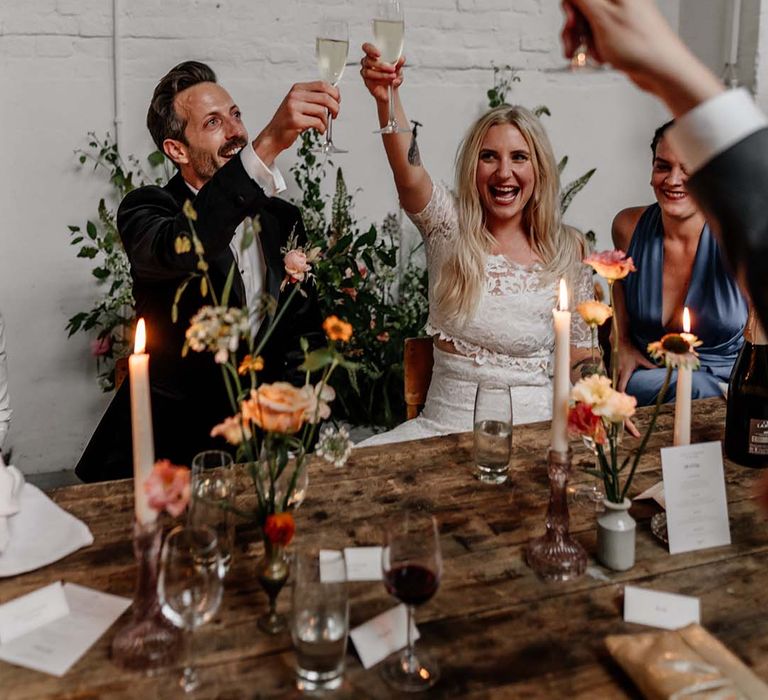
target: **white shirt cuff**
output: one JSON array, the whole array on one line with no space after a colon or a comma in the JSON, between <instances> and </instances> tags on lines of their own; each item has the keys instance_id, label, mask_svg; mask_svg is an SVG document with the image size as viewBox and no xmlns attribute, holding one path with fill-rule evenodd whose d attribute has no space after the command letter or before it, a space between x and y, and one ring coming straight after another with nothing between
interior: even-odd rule
<instances>
[{"instance_id":1,"label":"white shirt cuff","mask_svg":"<svg viewBox=\"0 0 768 700\"><path fill-rule=\"evenodd\" d=\"M746 89L740 88L735 90L728 90L700 104L678 119L668 132L671 142L679 151L688 169L692 174L716 156L768 124L768 119L757 106Z\"/></svg>"},{"instance_id":2,"label":"white shirt cuff","mask_svg":"<svg viewBox=\"0 0 768 700\"><path fill-rule=\"evenodd\" d=\"M241 161L246 172L264 191L269 196L273 196L285 190L286 186L284 178L275 164L268 168L255 152L251 143L248 143L240 152Z\"/></svg>"}]
</instances>

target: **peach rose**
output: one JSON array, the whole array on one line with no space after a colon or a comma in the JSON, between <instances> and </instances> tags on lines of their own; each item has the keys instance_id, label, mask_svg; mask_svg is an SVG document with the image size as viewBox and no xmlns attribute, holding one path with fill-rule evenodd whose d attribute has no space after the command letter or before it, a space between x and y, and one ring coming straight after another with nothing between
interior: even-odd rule
<instances>
[{"instance_id":1,"label":"peach rose","mask_svg":"<svg viewBox=\"0 0 768 700\"><path fill-rule=\"evenodd\" d=\"M625 278L630 272L636 271L631 257L627 257L623 251L619 250L611 250L598 253L594 253L585 258L583 262L593 267L596 272L607 280L612 281Z\"/></svg>"},{"instance_id":2,"label":"peach rose","mask_svg":"<svg viewBox=\"0 0 768 700\"><path fill-rule=\"evenodd\" d=\"M245 439L249 439L253 436L249 427L242 417L240 412L233 417L228 417L221 423L214 426L210 433L211 437L223 436L229 444L238 445Z\"/></svg>"},{"instance_id":3,"label":"peach rose","mask_svg":"<svg viewBox=\"0 0 768 700\"><path fill-rule=\"evenodd\" d=\"M165 459L156 462L150 475L144 483L144 489L148 497L149 506L159 512L165 510L172 516L177 517L185 510L190 498L190 473L188 468L174 465L169 460Z\"/></svg>"},{"instance_id":4,"label":"peach rose","mask_svg":"<svg viewBox=\"0 0 768 700\"><path fill-rule=\"evenodd\" d=\"M314 404L315 399L313 387L308 385L298 388L286 382L276 382L271 384L262 384L256 389L251 389L251 398L242 402L242 413L244 420L250 421L266 431L288 434L296 433L302 426L306 419L307 412Z\"/></svg>"},{"instance_id":5,"label":"peach rose","mask_svg":"<svg viewBox=\"0 0 768 700\"><path fill-rule=\"evenodd\" d=\"M300 248L288 251L285 255L283 260L285 269L288 279L290 283L304 281L306 275L311 269L306 253Z\"/></svg>"},{"instance_id":6,"label":"peach rose","mask_svg":"<svg viewBox=\"0 0 768 700\"><path fill-rule=\"evenodd\" d=\"M599 301L593 300L588 300L577 305L576 310L588 326L601 326L606 320L612 316L612 311L611 307Z\"/></svg>"}]
</instances>

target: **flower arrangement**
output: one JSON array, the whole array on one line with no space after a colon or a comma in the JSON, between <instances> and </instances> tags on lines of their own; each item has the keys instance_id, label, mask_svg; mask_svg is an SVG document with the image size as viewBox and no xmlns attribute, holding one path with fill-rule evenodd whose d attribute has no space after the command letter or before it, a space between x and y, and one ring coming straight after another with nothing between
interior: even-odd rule
<instances>
[{"instance_id":1,"label":"flower arrangement","mask_svg":"<svg viewBox=\"0 0 768 700\"><path fill-rule=\"evenodd\" d=\"M164 459L156 462L151 473L144 483L144 489L148 497L149 506L158 512L167 511L172 517L177 517L183 513L190 501L190 471L186 467L174 465L168 460Z\"/></svg>"},{"instance_id":2,"label":"flower arrangement","mask_svg":"<svg viewBox=\"0 0 768 700\"><path fill-rule=\"evenodd\" d=\"M584 261L607 280L610 292L611 308L595 301L580 305L579 312L586 322L594 329L612 317L613 322L611 350L612 379L597 373L583 378L572 388L568 422L569 432L587 439L594 446L597 462L596 469L587 469L588 473L603 481L606 499L614 503L624 503L638 464L657 421L660 408L668 389L673 368L698 366L698 357L695 348L702 343L690 333L666 334L661 340L648 345L648 351L652 358L666 366L667 370L664 382L657 399L652 417L637 449L619 461L618 446L624 423L634 415L637 399L615 389L616 384L619 347L618 327L614 303L613 284L635 270L632 259L620 250L590 254ZM622 484L622 476L626 472L626 477Z\"/></svg>"},{"instance_id":3,"label":"flower arrangement","mask_svg":"<svg viewBox=\"0 0 768 700\"><path fill-rule=\"evenodd\" d=\"M175 248L181 252L195 251L198 270L180 285L171 316L176 319L178 301L192 278L199 278L201 296L211 299L191 320L183 352L209 352L223 370L222 374L233 413L211 429L211 436L221 438L237 448L237 460L247 464L256 496L255 506L249 510L234 508L235 512L258 525L268 549L288 545L296 528L290 511L303 500L302 480L307 452L314 443L318 425L331 416L330 404L337 396L328 381L339 366L353 373L358 367L344 356L343 348L353 337L352 325L336 316L329 316L323 323L327 344L310 350L306 340L302 340L304 361L300 368L305 374L304 386L296 386L284 381L261 383L258 374L264 369L263 350L286 309L297 294L307 294L302 287L314 283L314 265L320 257L320 250L314 247L301 247L292 235L283 251L284 276L280 289L286 292L284 303L278 307L276 300L267 294L260 302L270 312L271 318L257 344L251 334L247 309L230 307L228 303L235 267L231 268L220 297L212 287L202 245L195 232L196 212L189 201L183 208L189 224L189 235L181 234ZM328 425L323 432L321 455L343 465L351 450L348 434ZM258 221L247 221L242 246L252 245L260 231ZM319 374L319 380L311 382L312 374Z\"/></svg>"}]
</instances>

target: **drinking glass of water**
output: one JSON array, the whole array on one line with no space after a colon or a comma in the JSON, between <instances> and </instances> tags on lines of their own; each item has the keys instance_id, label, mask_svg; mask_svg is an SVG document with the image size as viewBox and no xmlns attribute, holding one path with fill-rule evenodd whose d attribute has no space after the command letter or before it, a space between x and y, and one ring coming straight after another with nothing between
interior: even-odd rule
<instances>
[{"instance_id":1,"label":"drinking glass of water","mask_svg":"<svg viewBox=\"0 0 768 700\"><path fill-rule=\"evenodd\" d=\"M513 413L510 387L504 384L481 382L477 388L474 411L474 450L475 474L481 482L496 484L504 483L508 477L512 443L512 423Z\"/></svg>"},{"instance_id":2,"label":"drinking glass of water","mask_svg":"<svg viewBox=\"0 0 768 700\"><path fill-rule=\"evenodd\" d=\"M349 609L345 560L342 551L308 549L295 554L291 632L296 655L297 686L299 690L309 692L332 690L342 685L349 625Z\"/></svg>"},{"instance_id":3,"label":"drinking glass of water","mask_svg":"<svg viewBox=\"0 0 768 700\"><path fill-rule=\"evenodd\" d=\"M319 73L322 80L336 87L340 81L346 64L349 44L347 22L339 19L324 18L320 23L316 39L316 57ZM347 151L334 145L332 137L332 125L333 121L330 112L327 113L328 121L324 142L318 147L318 152L325 154L333 154L346 153Z\"/></svg>"}]
</instances>

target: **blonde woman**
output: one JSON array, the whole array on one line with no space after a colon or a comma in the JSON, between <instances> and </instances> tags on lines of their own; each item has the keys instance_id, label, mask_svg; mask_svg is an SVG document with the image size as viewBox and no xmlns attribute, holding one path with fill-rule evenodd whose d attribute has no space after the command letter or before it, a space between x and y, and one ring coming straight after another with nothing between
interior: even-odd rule
<instances>
[{"instance_id":1,"label":"blonde woman","mask_svg":"<svg viewBox=\"0 0 768 700\"><path fill-rule=\"evenodd\" d=\"M401 205L424 237L429 277L429 317L426 330L434 339L434 370L423 414L392 430L364 441L365 446L471 430L477 382L490 380L511 385L514 422L518 424L551 418L551 382L554 341L552 310L555 306L559 279L565 276L571 291L572 305L593 296L592 276L581 262L585 249L580 234L560 223L558 174L550 143L537 117L522 107L501 106L486 113L471 126L457 155L455 195L444 186L433 182L410 143L410 133L382 136ZM382 126L388 116L387 86L393 84L398 124L408 123L399 95L404 58L395 65L383 64L376 46L365 44L361 72L366 86L375 100ZM572 360L575 364L589 353L590 333L577 314L573 314Z\"/></svg>"}]
</instances>

